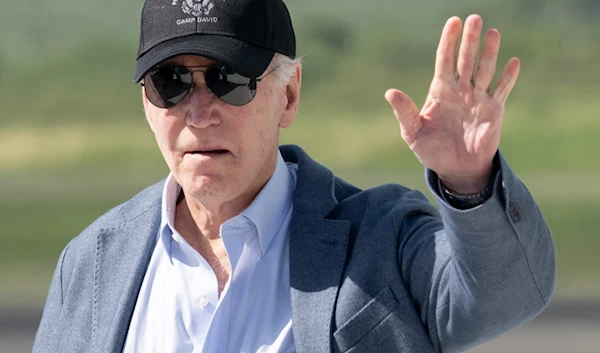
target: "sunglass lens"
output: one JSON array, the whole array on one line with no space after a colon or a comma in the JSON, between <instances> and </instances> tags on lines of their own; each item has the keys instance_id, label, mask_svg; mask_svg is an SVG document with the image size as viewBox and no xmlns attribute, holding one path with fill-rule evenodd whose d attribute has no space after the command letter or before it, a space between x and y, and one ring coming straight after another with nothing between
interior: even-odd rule
<instances>
[{"instance_id":1,"label":"sunglass lens","mask_svg":"<svg viewBox=\"0 0 600 353\"><path fill-rule=\"evenodd\" d=\"M208 87L213 93L222 100L232 105L239 106L249 103L254 97L256 93L256 79L248 78L238 74L224 66L215 66L206 71L205 79Z\"/></svg>"},{"instance_id":2,"label":"sunglass lens","mask_svg":"<svg viewBox=\"0 0 600 353\"><path fill-rule=\"evenodd\" d=\"M144 81L146 86L146 94L150 102L154 105L161 108L168 108L173 106L183 99L186 94L190 91L193 85L192 77L192 73L184 67L160 67L147 74Z\"/></svg>"}]
</instances>

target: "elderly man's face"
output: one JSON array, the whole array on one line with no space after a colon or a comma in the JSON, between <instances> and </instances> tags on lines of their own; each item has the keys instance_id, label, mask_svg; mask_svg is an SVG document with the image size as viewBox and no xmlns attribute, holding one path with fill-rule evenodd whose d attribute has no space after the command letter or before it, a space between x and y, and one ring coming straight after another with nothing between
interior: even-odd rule
<instances>
[{"instance_id":1,"label":"elderly man's face","mask_svg":"<svg viewBox=\"0 0 600 353\"><path fill-rule=\"evenodd\" d=\"M288 86L283 86L277 82L276 76L272 73L257 83L257 92L255 98L248 104L241 106L234 106L222 101L207 89L202 72L194 72L195 89L173 108L162 109L152 105L143 93L143 99L146 116L161 151L172 173L187 195L193 197L208 207L220 207L224 204L253 196L268 179L272 173L275 165L279 142L279 129L290 125L297 111L300 86L300 67ZM168 64L182 66L208 66L215 63L207 58L191 55L186 55L170 59Z\"/></svg>"}]
</instances>

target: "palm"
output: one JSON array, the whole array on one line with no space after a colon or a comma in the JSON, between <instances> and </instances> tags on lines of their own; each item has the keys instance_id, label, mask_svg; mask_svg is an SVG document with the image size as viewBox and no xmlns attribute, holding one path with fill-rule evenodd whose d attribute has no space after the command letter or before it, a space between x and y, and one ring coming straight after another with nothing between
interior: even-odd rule
<instances>
[{"instance_id":1,"label":"palm","mask_svg":"<svg viewBox=\"0 0 600 353\"><path fill-rule=\"evenodd\" d=\"M423 108L419 112L410 98L400 91L391 90L386 93L386 97L394 109L401 128L401 136L424 166L436 172L444 182L455 185L457 189L470 189L465 184L471 183L474 190L481 187L481 183L485 184L491 170L492 160L498 148L500 138L501 122L504 111L504 103L518 76L519 64L518 59L511 59L493 94L490 93L490 85L494 75L499 46L499 33L495 30L488 31L476 75L474 76L482 22L478 16L471 16L466 22L460 54L455 53L462 26L461 21L457 18L450 19L445 26L437 53L435 75ZM458 78L454 74L458 70Z\"/></svg>"},{"instance_id":2,"label":"palm","mask_svg":"<svg viewBox=\"0 0 600 353\"><path fill-rule=\"evenodd\" d=\"M470 174L474 174L486 163L492 160L499 143L500 124L504 109L503 105L496 102L486 94L477 93L470 85L461 87L460 84L434 79L425 104L420 114L423 118L416 130L402 129L402 137L421 161L433 170L444 170L448 174L456 174L463 172Z\"/></svg>"}]
</instances>

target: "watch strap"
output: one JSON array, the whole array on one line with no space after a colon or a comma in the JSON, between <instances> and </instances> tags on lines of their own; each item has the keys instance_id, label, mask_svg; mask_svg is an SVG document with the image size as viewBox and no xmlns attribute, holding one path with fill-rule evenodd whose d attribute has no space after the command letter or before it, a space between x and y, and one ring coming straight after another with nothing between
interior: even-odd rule
<instances>
[{"instance_id":1,"label":"watch strap","mask_svg":"<svg viewBox=\"0 0 600 353\"><path fill-rule=\"evenodd\" d=\"M494 184L499 169L496 162L496 158L495 157L491 175L487 185L480 191L474 194L461 194L447 188L438 177L438 183L440 194L445 201L453 207L462 210L470 209L481 205L491 197L493 193Z\"/></svg>"}]
</instances>

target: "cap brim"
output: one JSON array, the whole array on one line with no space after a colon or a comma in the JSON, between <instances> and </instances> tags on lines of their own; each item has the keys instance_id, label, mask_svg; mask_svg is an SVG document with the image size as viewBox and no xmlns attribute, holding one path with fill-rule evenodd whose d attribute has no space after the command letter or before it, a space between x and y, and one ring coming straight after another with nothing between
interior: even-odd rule
<instances>
[{"instance_id":1,"label":"cap brim","mask_svg":"<svg viewBox=\"0 0 600 353\"><path fill-rule=\"evenodd\" d=\"M258 77L266 70L274 55L274 51L261 47L230 37L218 35L194 34L169 40L161 43L155 46L148 51L137 57L137 65L134 82L139 82L150 69L165 60L180 55L191 54L200 55L226 65L230 67L240 74L247 77Z\"/></svg>"}]
</instances>

